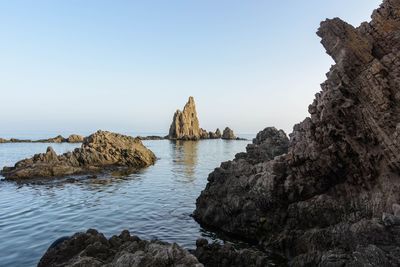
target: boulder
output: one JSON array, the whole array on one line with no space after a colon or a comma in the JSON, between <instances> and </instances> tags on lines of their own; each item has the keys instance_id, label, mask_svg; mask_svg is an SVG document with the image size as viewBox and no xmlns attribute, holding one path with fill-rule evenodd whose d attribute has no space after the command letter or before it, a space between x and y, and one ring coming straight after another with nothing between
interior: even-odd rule
<instances>
[{"instance_id":1,"label":"boulder","mask_svg":"<svg viewBox=\"0 0 400 267\"><path fill-rule=\"evenodd\" d=\"M8 143L9 141L9 140L1 138L0 139L0 143Z\"/></svg>"},{"instance_id":2,"label":"boulder","mask_svg":"<svg viewBox=\"0 0 400 267\"><path fill-rule=\"evenodd\" d=\"M209 138L212 139L220 139L222 136L220 130L217 128L215 132L209 132Z\"/></svg>"},{"instance_id":3,"label":"boulder","mask_svg":"<svg viewBox=\"0 0 400 267\"><path fill-rule=\"evenodd\" d=\"M80 135L74 134L71 135L65 140L69 143L82 143L84 141L84 137Z\"/></svg>"},{"instance_id":4,"label":"boulder","mask_svg":"<svg viewBox=\"0 0 400 267\"><path fill-rule=\"evenodd\" d=\"M197 117L195 102L193 97L189 97L188 101L184 107L183 111L177 110L173 117L173 121L170 127L168 138L170 139L187 140L199 140L201 137L201 130L199 126L199 121Z\"/></svg>"},{"instance_id":5,"label":"boulder","mask_svg":"<svg viewBox=\"0 0 400 267\"><path fill-rule=\"evenodd\" d=\"M31 158L17 162L14 167L4 167L1 173L6 179L25 179L43 177L56 177L75 174L81 174L97 172L107 169L126 168L133 169L142 168L154 164L156 158L152 151L146 148L139 139L105 131L99 131L85 138L81 147L58 156L50 146L45 153L35 155Z\"/></svg>"},{"instance_id":6,"label":"boulder","mask_svg":"<svg viewBox=\"0 0 400 267\"><path fill-rule=\"evenodd\" d=\"M235 134L234 134L233 130L232 130L228 127L226 127L223 132L222 137L222 139L229 140L235 140L236 138Z\"/></svg>"},{"instance_id":7,"label":"boulder","mask_svg":"<svg viewBox=\"0 0 400 267\"><path fill-rule=\"evenodd\" d=\"M272 138L260 138L277 145L268 156L257 148L248 147L247 153L238 155L235 160L223 164L208 176L208 184L197 200L194 216L202 225L262 244L265 249L272 249L286 256L291 266L400 266L400 228L398 224L398 208L395 204L400 202L400 92L400 0L386 0L373 14L371 22L362 24L356 28L337 18L322 22L318 33L327 52L336 62L327 75L327 80L321 85L322 91L316 94L314 102L309 106L310 117L293 127L287 152L278 134Z\"/></svg>"},{"instance_id":8,"label":"boulder","mask_svg":"<svg viewBox=\"0 0 400 267\"><path fill-rule=\"evenodd\" d=\"M102 234L93 229L89 229L86 233L78 233L69 238L65 238L51 246L39 261L38 267L85 266L94 266L115 267L129 266L152 267L154 266L163 267L175 266L200 267L204 266L194 256L175 243L171 244L159 241L150 241L142 240L138 237L130 234L127 230L123 231L120 235L112 237L108 239Z\"/></svg>"}]
</instances>

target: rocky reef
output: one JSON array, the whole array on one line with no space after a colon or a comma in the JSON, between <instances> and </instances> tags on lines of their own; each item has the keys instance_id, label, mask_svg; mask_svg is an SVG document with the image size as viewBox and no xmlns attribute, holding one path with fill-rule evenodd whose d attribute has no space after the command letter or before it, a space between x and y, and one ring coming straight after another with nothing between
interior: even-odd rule
<instances>
[{"instance_id":1,"label":"rocky reef","mask_svg":"<svg viewBox=\"0 0 400 267\"><path fill-rule=\"evenodd\" d=\"M259 134L260 139L271 143L265 146L255 141L253 147L249 147L246 154L239 154L235 160L223 163L209 176L206 188L197 200L194 216L200 223L239 237L258 242L262 246L280 253L287 258L291 266L400 266L400 231L398 205L400 201L400 57L400 0L385 0L381 6L373 12L371 21L356 28L337 18L322 22L317 34L321 37L323 46L336 63L327 74L327 80L321 85L322 91L316 94L314 102L309 106L310 117L295 126L288 146L282 134L272 128Z\"/></svg>"},{"instance_id":2,"label":"rocky reef","mask_svg":"<svg viewBox=\"0 0 400 267\"><path fill-rule=\"evenodd\" d=\"M86 233L78 233L58 244L49 248L38 264L38 267L85 266L97 267L95 266L114 267L130 266L151 267L155 266L164 267L175 266L200 267L202 266L194 256L176 244L171 244L159 241L150 241L142 240L138 237L130 234L126 229L118 236L114 236L107 240L102 234L93 229L89 229Z\"/></svg>"},{"instance_id":3,"label":"rocky reef","mask_svg":"<svg viewBox=\"0 0 400 267\"><path fill-rule=\"evenodd\" d=\"M1 173L6 179L12 179L17 180L33 178L54 177L77 174L95 173L107 169L126 168L133 169L142 168L154 164L156 158L152 151L146 148L139 139L105 131L97 131L97 132L85 138L81 147L58 156L50 146L45 153L35 155L31 158L17 162L14 167L4 167Z\"/></svg>"},{"instance_id":4,"label":"rocky reef","mask_svg":"<svg viewBox=\"0 0 400 267\"><path fill-rule=\"evenodd\" d=\"M59 135L53 138L43 139L38 140L22 139L13 138L9 139L0 138L0 143L82 143L84 138L83 136L75 134L71 134L68 138L64 138L63 136Z\"/></svg>"}]
</instances>

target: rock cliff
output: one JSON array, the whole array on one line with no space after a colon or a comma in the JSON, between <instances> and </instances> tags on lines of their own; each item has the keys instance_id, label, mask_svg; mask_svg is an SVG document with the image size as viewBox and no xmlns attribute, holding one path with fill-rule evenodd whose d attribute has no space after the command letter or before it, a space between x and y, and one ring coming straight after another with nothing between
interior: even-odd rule
<instances>
[{"instance_id":1,"label":"rock cliff","mask_svg":"<svg viewBox=\"0 0 400 267\"><path fill-rule=\"evenodd\" d=\"M236 160L224 163L210 175L208 185L197 201L195 218L201 223L247 239L257 241L266 248L271 248L285 255L293 266L400 266L400 228L396 202L400 203L400 53L400 0L386 0L373 14L371 22L362 24L356 28L337 18L322 22L317 34L322 38L321 42L336 63L327 74L327 80L321 85L322 91L316 94L315 100L309 107L310 116L294 127L287 152L277 156L286 150L279 140L269 152L274 159L250 148L247 154L238 156ZM276 131L266 133L269 140L279 139Z\"/></svg>"},{"instance_id":2,"label":"rock cliff","mask_svg":"<svg viewBox=\"0 0 400 267\"><path fill-rule=\"evenodd\" d=\"M77 148L73 151L58 156L50 146L45 153L35 155L31 158L17 162L14 167L4 167L1 173L6 179L24 179L46 177L55 177L76 174L80 174L96 172L112 168L131 168L133 169L146 167L153 164L156 158L152 151L146 148L139 139L105 131L99 131L85 138L81 148Z\"/></svg>"}]
</instances>

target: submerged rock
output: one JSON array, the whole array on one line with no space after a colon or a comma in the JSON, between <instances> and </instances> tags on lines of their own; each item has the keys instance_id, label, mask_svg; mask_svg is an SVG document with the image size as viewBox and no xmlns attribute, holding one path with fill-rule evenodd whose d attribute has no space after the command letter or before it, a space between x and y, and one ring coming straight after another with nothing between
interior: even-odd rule
<instances>
[{"instance_id":1,"label":"submerged rock","mask_svg":"<svg viewBox=\"0 0 400 267\"><path fill-rule=\"evenodd\" d=\"M174 115L172 124L171 124L168 137L170 139L193 140L197 140L201 138L201 130L199 126L199 121L197 117L195 102L193 97L189 97L188 101L184 107L183 111L177 110Z\"/></svg>"},{"instance_id":2,"label":"submerged rock","mask_svg":"<svg viewBox=\"0 0 400 267\"><path fill-rule=\"evenodd\" d=\"M203 265L199 263L195 256L183 249L175 243L171 244L159 241L150 241L142 240L138 237L130 234L127 230L123 231L119 236L114 236L107 240L102 234L90 228L86 233L78 233L51 246L40 260L38 267L48 267L89 266L93 267L97 266L112 267L132 266L149 267L157 266L160 267L180 266L195 267L202 267Z\"/></svg>"},{"instance_id":3,"label":"submerged rock","mask_svg":"<svg viewBox=\"0 0 400 267\"><path fill-rule=\"evenodd\" d=\"M146 167L153 164L156 158L152 151L146 148L139 139L105 131L99 131L85 138L81 148L76 148L73 152L68 152L58 156L50 146L44 154L37 154L31 158L17 162L14 167L4 167L1 173L6 179L24 179L44 177L52 177L97 172L104 169L117 168L131 168L133 169Z\"/></svg>"},{"instance_id":4,"label":"submerged rock","mask_svg":"<svg viewBox=\"0 0 400 267\"><path fill-rule=\"evenodd\" d=\"M322 22L318 34L322 39L322 43L336 63L327 75L327 81L322 84L322 90L309 107L310 117L294 127L287 153L278 141L274 153L263 158L268 153L249 147L246 154L241 154L233 161L224 163L209 176L206 188L197 199L195 217L200 223L246 239L251 239L286 256L293 266L400 266L400 230L396 216L381 215L392 212L392 205L400 202L400 92L400 0L385 0L379 9L373 13L371 22L356 28L337 18Z\"/></svg>"},{"instance_id":5,"label":"submerged rock","mask_svg":"<svg viewBox=\"0 0 400 267\"><path fill-rule=\"evenodd\" d=\"M232 130L228 127L226 127L223 132L222 137L222 139L231 140L235 140L236 138L235 134L234 134L233 130Z\"/></svg>"}]
</instances>

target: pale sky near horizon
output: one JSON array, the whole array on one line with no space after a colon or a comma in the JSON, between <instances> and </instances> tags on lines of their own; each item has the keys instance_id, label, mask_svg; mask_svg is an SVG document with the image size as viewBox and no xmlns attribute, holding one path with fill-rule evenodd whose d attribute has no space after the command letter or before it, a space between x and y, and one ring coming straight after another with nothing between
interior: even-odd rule
<instances>
[{"instance_id":1,"label":"pale sky near horizon","mask_svg":"<svg viewBox=\"0 0 400 267\"><path fill-rule=\"evenodd\" d=\"M290 133L294 124L308 116L308 107L333 62L326 53L315 33L321 21L327 18L339 17L355 26L369 19L372 12L383 1L373 0L241 1L237 0L169 1L103 1L97 0L77 1L24 1L0 1L0 134L48 132L86 133L100 129L124 132L167 132L175 109L182 109L189 95L195 97L201 127L210 130L229 126L239 133L255 133L267 126L275 126Z\"/></svg>"}]
</instances>

